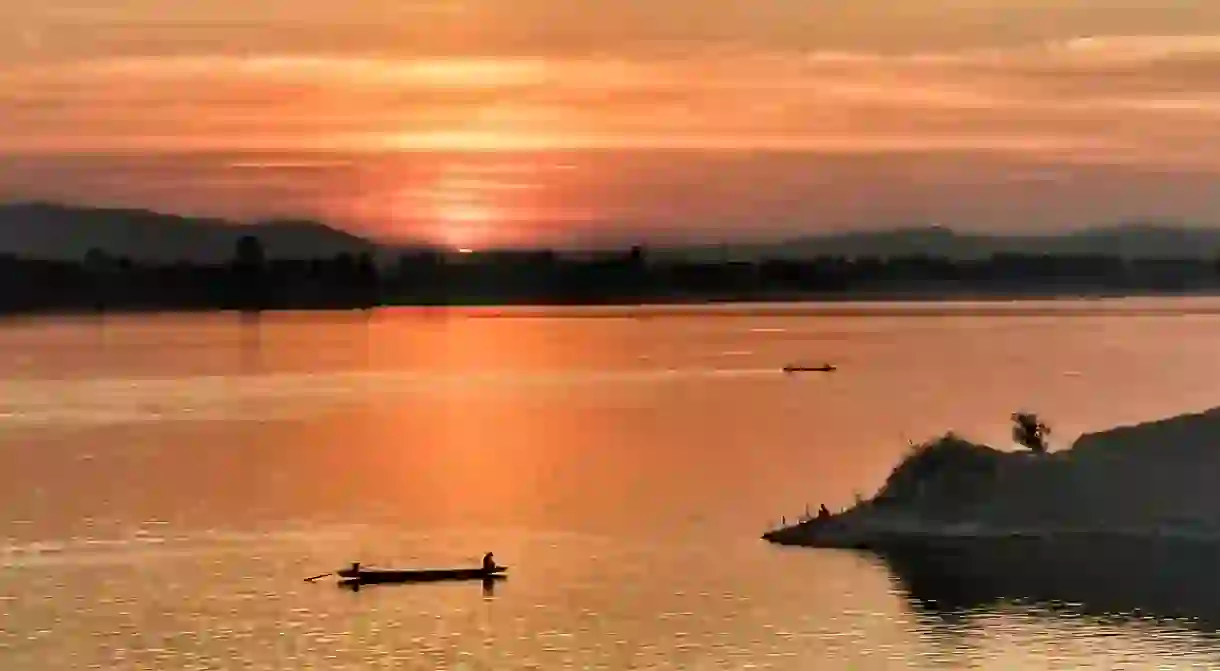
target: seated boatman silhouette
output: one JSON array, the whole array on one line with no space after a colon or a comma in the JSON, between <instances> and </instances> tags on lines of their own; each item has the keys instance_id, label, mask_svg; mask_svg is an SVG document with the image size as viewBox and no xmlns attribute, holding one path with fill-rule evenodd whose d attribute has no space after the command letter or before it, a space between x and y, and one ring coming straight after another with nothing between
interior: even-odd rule
<instances>
[{"instance_id":1,"label":"seated boatman silhouette","mask_svg":"<svg viewBox=\"0 0 1220 671\"><path fill-rule=\"evenodd\" d=\"M497 566L494 560L493 552L487 552L483 558L482 569L489 572L495 570Z\"/></svg>"}]
</instances>

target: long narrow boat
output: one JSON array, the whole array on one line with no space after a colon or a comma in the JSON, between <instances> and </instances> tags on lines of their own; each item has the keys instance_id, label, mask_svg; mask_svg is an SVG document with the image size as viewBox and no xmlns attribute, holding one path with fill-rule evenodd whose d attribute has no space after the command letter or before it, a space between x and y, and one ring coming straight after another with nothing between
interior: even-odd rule
<instances>
[{"instance_id":1,"label":"long narrow boat","mask_svg":"<svg viewBox=\"0 0 1220 671\"><path fill-rule=\"evenodd\" d=\"M788 365L783 368L784 373L811 372L834 372L838 368L831 364L823 364L825 365L817 366Z\"/></svg>"},{"instance_id":2,"label":"long narrow boat","mask_svg":"<svg viewBox=\"0 0 1220 671\"><path fill-rule=\"evenodd\" d=\"M419 583L424 582L492 580L505 579L507 567L499 566L492 569L475 568L459 569L390 570L374 570L360 568L339 570L337 574L347 584Z\"/></svg>"}]
</instances>

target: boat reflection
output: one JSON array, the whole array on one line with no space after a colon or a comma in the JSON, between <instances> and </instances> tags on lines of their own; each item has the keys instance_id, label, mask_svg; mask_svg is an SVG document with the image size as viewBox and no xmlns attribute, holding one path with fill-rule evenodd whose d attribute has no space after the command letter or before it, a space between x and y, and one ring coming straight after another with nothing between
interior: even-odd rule
<instances>
[{"instance_id":1,"label":"boat reflection","mask_svg":"<svg viewBox=\"0 0 1220 671\"><path fill-rule=\"evenodd\" d=\"M439 584L434 582L430 583L415 583L407 582L371 583L356 579L341 580L336 583L340 588L356 592L375 587L395 587L418 586L426 584L433 585ZM487 577L481 580L483 597L491 597L495 595L496 585L503 580L503 576Z\"/></svg>"},{"instance_id":2,"label":"boat reflection","mask_svg":"<svg viewBox=\"0 0 1220 671\"><path fill-rule=\"evenodd\" d=\"M1044 612L1091 616L1122 622L1171 621L1208 634L1220 633L1220 582L1214 579L1220 561L1220 544L1181 541L1090 538L1052 541L1016 540L987 543L985 547L954 547L893 550L879 553L913 612L955 619L1003 604L1031 605Z\"/></svg>"}]
</instances>

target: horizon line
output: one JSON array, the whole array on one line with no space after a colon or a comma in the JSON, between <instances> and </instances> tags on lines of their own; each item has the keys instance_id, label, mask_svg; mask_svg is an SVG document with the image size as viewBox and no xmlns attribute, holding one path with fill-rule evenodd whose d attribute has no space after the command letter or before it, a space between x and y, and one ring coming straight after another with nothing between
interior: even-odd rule
<instances>
[{"instance_id":1,"label":"horizon line","mask_svg":"<svg viewBox=\"0 0 1220 671\"><path fill-rule=\"evenodd\" d=\"M1083 234L1136 228L1173 231L1214 231L1220 233L1220 224L1192 223L1179 217L1161 217L1144 215L1077 227L1057 232L974 231L932 222L888 226L876 228L850 228L758 237L745 235L716 239L677 241L652 238L652 242L642 238L635 241L589 240L547 245L502 244L483 247L463 245L478 253L531 250L598 251L638 247L649 249L713 249L717 247L765 246L855 236L865 236L925 232L943 232L955 237L995 239L1054 239ZM43 208L85 212L131 213L184 220L202 224L261 227L294 224L321 226L335 232L351 236L379 248L400 249L431 249L458 252L451 246L408 237L372 236L361 230L353 230L314 215L289 213L251 218L238 218L221 215L194 214L167 211L143 206L115 205L99 205L41 199L0 200L0 209Z\"/></svg>"}]
</instances>

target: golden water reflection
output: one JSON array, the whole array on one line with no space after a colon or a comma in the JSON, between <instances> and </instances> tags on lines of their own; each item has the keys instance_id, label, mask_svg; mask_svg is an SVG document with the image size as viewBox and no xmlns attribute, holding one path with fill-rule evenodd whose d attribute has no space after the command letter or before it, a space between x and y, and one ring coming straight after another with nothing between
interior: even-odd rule
<instances>
[{"instance_id":1,"label":"golden water reflection","mask_svg":"<svg viewBox=\"0 0 1220 671\"><path fill-rule=\"evenodd\" d=\"M0 418L0 530L5 546L0 596L14 625L0 635L0 660L16 668L86 668L91 664L307 666L329 656L352 669L395 660L429 669L466 662L477 668L653 667L962 668L1120 667L1141 656L1168 664L1216 660L1215 628L1162 617L1101 623L1034 606L1009 607L1003 594L967 593L966 608L927 608L926 570L863 555L779 550L756 540L764 524L822 502L833 508L878 485L911 439L954 426L973 436L1002 441L1012 409L1032 403L1065 435L1213 404L1220 372L1215 304L1138 302L1051 316L1040 310L832 313L721 308L638 316L608 310L402 310L360 314L280 314L244 323L229 315L14 321L0 328ZM466 565L490 550L513 569L490 600L479 589L367 590L357 595L303 584L300 579L356 560L382 565ZM810 358L834 361L840 372L829 376L784 376L780 365ZM1156 584L1118 571L1114 583ZM1141 597L1102 611L1148 605ZM944 602L944 581L930 593Z\"/></svg>"}]
</instances>

